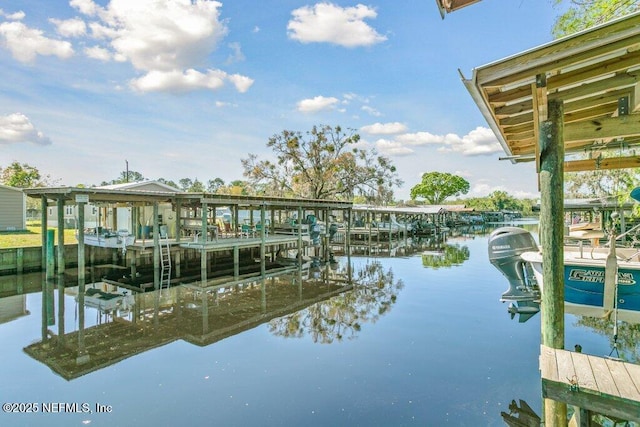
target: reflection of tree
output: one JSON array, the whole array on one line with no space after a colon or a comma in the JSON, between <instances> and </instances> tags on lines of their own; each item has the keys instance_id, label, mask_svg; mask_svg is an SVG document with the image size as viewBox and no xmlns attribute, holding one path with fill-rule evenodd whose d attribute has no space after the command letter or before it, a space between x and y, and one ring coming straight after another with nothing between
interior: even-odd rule
<instances>
[{"instance_id":1,"label":"reflection of tree","mask_svg":"<svg viewBox=\"0 0 640 427\"><path fill-rule=\"evenodd\" d=\"M460 265L469 259L470 252L467 246L453 245L448 245L446 244L436 251L428 251L422 254L422 262L424 266L436 269L444 267L448 268L456 265Z\"/></svg>"},{"instance_id":2,"label":"reflection of tree","mask_svg":"<svg viewBox=\"0 0 640 427\"><path fill-rule=\"evenodd\" d=\"M618 335L617 346L621 358L632 363L640 363L640 324L634 324L618 321ZM614 344L614 321L606 318L588 317L582 317L577 321L577 325L590 328L598 334L608 337L612 348Z\"/></svg>"},{"instance_id":3,"label":"reflection of tree","mask_svg":"<svg viewBox=\"0 0 640 427\"><path fill-rule=\"evenodd\" d=\"M374 323L383 315L388 312L396 301L398 292L403 288L403 282L395 279L392 269L385 271L380 262L375 261L367 264L354 274L352 290L343 293L326 301L317 303L305 309L283 317L272 320L269 324L270 331L275 335L290 338L302 338L305 334L309 334L314 342L327 343L355 338L360 330L363 324L369 322Z\"/></svg>"}]
</instances>

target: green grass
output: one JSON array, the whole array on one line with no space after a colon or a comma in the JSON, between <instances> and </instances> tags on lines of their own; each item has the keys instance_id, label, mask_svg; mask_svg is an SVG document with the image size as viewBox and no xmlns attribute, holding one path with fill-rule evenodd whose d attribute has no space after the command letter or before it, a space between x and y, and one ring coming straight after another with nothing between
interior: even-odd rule
<instances>
[{"instance_id":1,"label":"green grass","mask_svg":"<svg viewBox=\"0 0 640 427\"><path fill-rule=\"evenodd\" d=\"M27 231L0 232L0 249L4 248L8 248L42 246L42 241L40 223L38 222L27 222ZM77 242L74 229L64 229L64 240L65 244L76 244ZM54 241L54 245L57 245L57 232ZM49 227L49 229L57 230L54 228Z\"/></svg>"}]
</instances>

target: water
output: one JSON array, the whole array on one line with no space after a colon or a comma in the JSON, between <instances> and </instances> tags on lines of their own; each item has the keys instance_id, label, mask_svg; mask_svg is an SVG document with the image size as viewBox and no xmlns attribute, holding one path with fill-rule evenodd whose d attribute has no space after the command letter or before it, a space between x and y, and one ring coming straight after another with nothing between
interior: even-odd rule
<instances>
[{"instance_id":1,"label":"water","mask_svg":"<svg viewBox=\"0 0 640 427\"><path fill-rule=\"evenodd\" d=\"M63 323L67 347L60 347L56 339L43 340L42 292L0 298L1 390L2 402L32 403L39 413L0 413L0 426L132 426L181 425L260 426L505 426L501 412L509 413L513 401L525 401L537 415L541 415L541 391L538 367L540 319L539 314L522 323L511 318L499 297L507 287L505 279L488 262L486 236L449 240L455 262L433 264L434 251L396 258L351 257L353 279L360 284L353 288L320 280L323 276L342 277L349 275L344 256L336 270L326 269L311 274L304 284L294 275L204 294L185 287L137 296L132 310L115 320L93 308L85 308L84 344L89 352L89 360L77 364L80 316L75 298L76 288L67 288L64 297L64 318L59 317L59 294L54 291L55 324L45 325L52 335L59 335ZM566 314L566 348L579 343L585 353L605 355L611 351L610 334L597 332L580 317ZM638 361L638 325L628 327L623 356ZM27 289L40 275L24 275L22 284ZM25 314L16 319L9 311ZM97 403L106 411L98 414ZM45 408L58 413L42 413ZM58 402L68 407L49 405Z\"/></svg>"}]
</instances>

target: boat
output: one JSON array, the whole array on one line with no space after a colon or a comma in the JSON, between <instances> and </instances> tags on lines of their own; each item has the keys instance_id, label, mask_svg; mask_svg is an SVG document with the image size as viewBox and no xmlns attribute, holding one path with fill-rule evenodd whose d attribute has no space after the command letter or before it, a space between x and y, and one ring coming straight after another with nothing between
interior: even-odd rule
<instances>
[{"instance_id":1,"label":"boat","mask_svg":"<svg viewBox=\"0 0 640 427\"><path fill-rule=\"evenodd\" d=\"M596 307L607 310L640 311L640 262L637 249L616 247L615 241L618 236L611 234L608 247L594 247L586 250L582 247L564 246L564 285L565 303L579 306ZM531 233L519 227L503 227L495 230L489 237L489 261L509 280L509 288L502 296L503 301L527 300L537 293L542 294L544 290L542 263L543 259L542 254Z\"/></svg>"},{"instance_id":2,"label":"boat","mask_svg":"<svg viewBox=\"0 0 640 427\"><path fill-rule=\"evenodd\" d=\"M113 231L109 229L101 227L90 229L86 229L84 235L84 243L87 245L108 248L118 248L122 249L123 253L126 252L126 247L132 245L135 241L135 236L127 230L123 230Z\"/></svg>"},{"instance_id":3,"label":"boat","mask_svg":"<svg viewBox=\"0 0 640 427\"><path fill-rule=\"evenodd\" d=\"M86 288L84 298L84 303L86 307L91 307L103 312L118 310L128 311L135 303L135 298L129 291L118 289L114 291L106 291L104 283L101 282L96 284L90 285ZM76 296L76 302L79 302L79 296Z\"/></svg>"}]
</instances>

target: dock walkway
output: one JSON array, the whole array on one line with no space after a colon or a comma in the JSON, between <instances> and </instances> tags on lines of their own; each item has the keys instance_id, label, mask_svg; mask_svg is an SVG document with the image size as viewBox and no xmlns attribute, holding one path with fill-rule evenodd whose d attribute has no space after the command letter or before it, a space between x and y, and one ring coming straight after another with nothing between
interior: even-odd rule
<instances>
[{"instance_id":1,"label":"dock walkway","mask_svg":"<svg viewBox=\"0 0 640 427\"><path fill-rule=\"evenodd\" d=\"M542 391L543 397L573 405L591 411L630 421L640 422L640 365L624 362L616 359L606 358L552 348L542 345L540 352L540 366L542 381Z\"/></svg>"}]
</instances>

